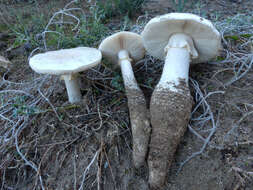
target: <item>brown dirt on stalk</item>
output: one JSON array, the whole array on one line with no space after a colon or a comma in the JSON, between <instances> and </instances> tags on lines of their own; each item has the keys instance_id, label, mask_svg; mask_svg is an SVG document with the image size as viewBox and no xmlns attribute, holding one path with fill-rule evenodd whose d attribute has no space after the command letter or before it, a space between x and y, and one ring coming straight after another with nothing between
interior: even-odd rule
<instances>
[{"instance_id":1,"label":"brown dirt on stalk","mask_svg":"<svg viewBox=\"0 0 253 190\"><path fill-rule=\"evenodd\" d=\"M179 143L187 128L190 117L192 105L192 100L189 89L185 82L181 82L176 88L180 90L182 93L173 92L167 89L156 88L151 98L150 108L152 129L150 147L148 160L149 170L149 182L151 187L160 187L164 184L167 173L170 166L172 162L177 148Z\"/></svg>"},{"instance_id":2,"label":"brown dirt on stalk","mask_svg":"<svg viewBox=\"0 0 253 190\"><path fill-rule=\"evenodd\" d=\"M148 147L149 140L151 128L148 116L149 114L146 105L146 103L144 95L141 90L126 88L126 90L128 101L128 105L131 123L132 134L133 138L133 161L136 168L138 168L143 164L145 160Z\"/></svg>"}]
</instances>

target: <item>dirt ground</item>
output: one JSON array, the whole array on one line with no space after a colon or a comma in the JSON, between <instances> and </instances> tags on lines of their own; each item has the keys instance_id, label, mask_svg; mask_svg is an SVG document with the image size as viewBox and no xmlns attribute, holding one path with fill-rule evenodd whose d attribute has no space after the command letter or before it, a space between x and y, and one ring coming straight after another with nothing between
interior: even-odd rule
<instances>
[{"instance_id":1,"label":"dirt ground","mask_svg":"<svg viewBox=\"0 0 253 190\"><path fill-rule=\"evenodd\" d=\"M132 162L132 140L127 101L124 90L115 88L111 81L118 70L105 64L90 71L81 73L83 102L75 105L68 104L64 83L58 77L39 75L33 72L28 65L28 57L32 50L23 46L6 51L10 47L14 40L12 35L1 38L1 34L10 32L4 21L0 18L0 54L9 58L13 64L7 69L0 67L0 74L2 78L0 82L0 190L30 190L34 189L57 190L75 190L79 189L104 190L148 190L148 168L146 164L138 170L134 169ZM225 0L191 0L185 5L184 12L191 12L202 16L213 21L219 30L224 33L223 37L223 49L220 56L214 62L192 65L190 69L190 89L195 103L193 107L191 119L187 131L181 141L170 169L163 190L253 190L253 71L251 67L253 58L253 45L249 43L249 39L253 40L253 18L249 21L248 27L233 29L231 23L238 27L244 25L246 21L231 19L230 25L224 24L225 20L240 14L253 16L253 1ZM134 66L135 75L148 101L161 74L163 63L148 56ZM147 1L139 15L143 15L145 21L157 15L177 11L170 1L159 0ZM29 1L15 2L8 4L0 1L1 8L6 8L0 15L6 22L17 11L28 9L34 10L31 14L38 14ZM49 15L62 8L69 1L65 0L58 1L52 6L46 6L49 1L41 0L39 4L41 11ZM134 17L131 22L135 25L131 28L134 32L139 24ZM87 8L89 4L84 0L82 8ZM31 16L24 14L24 18ZM116 25L119 20L115 19Z\"/></svg>"}]
</instances>

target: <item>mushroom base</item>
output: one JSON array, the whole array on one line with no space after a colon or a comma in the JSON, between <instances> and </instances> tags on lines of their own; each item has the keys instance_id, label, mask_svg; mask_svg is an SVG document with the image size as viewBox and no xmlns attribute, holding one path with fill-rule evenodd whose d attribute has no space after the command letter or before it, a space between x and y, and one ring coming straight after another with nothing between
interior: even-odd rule
<instances>
[{"instance_id":1,"label":"mushroom base","mask_svg":"<svg viewBox=\"0 0 253 190\"><path fill-rule=\"evenodd\" d=\"M144 95L140 89L130 88L126 88L126 92L128 99L128 105L131 123L132 132L133 140L133 162L135 167L138 168L143 165L147 152L151 129L149 119L149 114L146 107L146 103Z\"/></svg>"},{"instance_id":2,"label":"mushroom base","mask_svg":"<svg viewBox=\"0 0 253 190\"><path fill-rule=\"evenodd\" d=\"M165 181L165 178L169 168L173 160L175 152L179 143L187 128L190 117L192 105L192 100L188 86L182 79L179 84L180 85L174 86L179 92L171 91L168 89L160 88L156 88L152 95L150 107L151 120L152 130L150 143L150 147L148 159L149 171L149 184L151 188L158 189L162 187Z\"/></svg>"}]
</instances>

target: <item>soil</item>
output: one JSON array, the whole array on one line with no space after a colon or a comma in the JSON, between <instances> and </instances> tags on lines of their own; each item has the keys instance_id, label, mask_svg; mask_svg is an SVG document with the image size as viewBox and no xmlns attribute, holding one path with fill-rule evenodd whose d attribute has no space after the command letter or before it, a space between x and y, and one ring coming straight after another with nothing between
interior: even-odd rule
<instances>
[{"instance_id":1,"label":"soil","mask_svg":"<svg viewBox=\"0 0 253 190\"><path fill-rule=\"evenodd\" d=\"M92 189L105 190L148 190L148 167L146 162L139 170L134 168L132 160L132 138L127 101L124 91L115 89L108 80L100 79L105 76L112 79L112 69L105 67L98 67L89 72L81 73L83 102L76 105L69 105L64 83L55 76L46 77L35 74L28 66L28 56L31 50L25 46L17 47L8 53L6 49L11 47L15 39L11 35L0 41L2 45L0 55L10 58L12 65L7 70L0 67L0 73L3 77L0 81L0 138L0 187L4 190L14 189L19 190L42 189L41 182L46 190ZM229 62L221 64L216 62L212 64L201 64L190 66L190 77L198 82L200 90L205 94L216 92L205 99L209 106L198 108L194 113L189 124L203 138L200 138L189 128L181 139L170 168L167 172L166 182L162 190L253 190L253 99L253 72L252 68L240 79L230 85L224 85L234 76L233 63ZM239 14L252 14L253 8L253 1L221 0L190 0L186 5L184 11L201 15L210 20L221 20ZM5 21L11 24L15 24L15 13L23 12L23 18L30 20L32 14L39 14L31 1L13 1L7 3L0 0L1 13L0 33L10 33ZM150 68L134 66L135 71L138 75L138 82L146 85L141 85L148 102L161 73L162 63L147 56L144 62ZM147 12L150 17L177 10L169 1L156 0L148 1L140 14ZM63 0L56 1L51 5L52 1L38 0L40 10L48 17L61 8L69 1ZM196 84L191 80L190 89L195 103L192 112L196 106L200 94L196 93ZM195 120L202 114L211 110L214 120L207 119ZM10 140L6 137L2 138L11 125L16 137ZM229 43L231 52L238 47L237 43L242 44L244 39ZM14 126L12 122L3 117L7 112L18 125ZM17 148L17 143L21 152L30 162L23 161ZM4 101L8 101L8 109L3 109ZM83 1L82 7L87 9L88 3ZM21 91L29 94L25 97L20 95ZM30 111L36 111L41 113L29 115ZM145 82L152 79L149 87ZM39 109L29 106L37 104ZM225 58L225 50L220 57ZM209 142L203 141L210 136ZM7 94L5 90L14 90ZM38 167L36 171L31 165ZM116 18L114 24L119 24ZM227 49L229 44L223 44ZM204 148L203 152L197 153ZM214 132L214 125L217 127Z\"/></svg>"}]
</instances>

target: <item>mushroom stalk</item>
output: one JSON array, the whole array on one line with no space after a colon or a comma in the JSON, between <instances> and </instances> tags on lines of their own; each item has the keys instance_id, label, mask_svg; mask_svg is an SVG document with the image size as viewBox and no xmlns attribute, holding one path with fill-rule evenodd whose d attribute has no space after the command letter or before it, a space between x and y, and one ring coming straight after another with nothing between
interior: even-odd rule
<instances>
[{"instance_id":1,"label":"mushroom stalk","mask_svg":"<svg viewBox=\"0 0 253 190\"><path fill-rule=\"evenodd\" d=\"M184 48L170 48L167 53L163 70L160 80L158 84L159 87L168 88L173 91L177 91L176 90L174 86L180 85L179 84L180 79L184 80L188 85L189 64L190 62L190 56L188 50Z\"/></svg>"},{"instance_id":2,"label":"mushroom stalk","mask_svg":"<svg viewBox=\"0 0 253 190\"><path fill-rule=\"evenodd\" d=\"M121 69L122 74L127 97L132 131L133 141L133 162L135 167L138 168L144 163L149 141L150 130L150 123L148 117L148 111L147 111L145 98L143 93L138 85L134 75L130 60L131 60L127 51L122 49L118 54L119 62Z\"/></svg>"},{"instance_id":3,"label":"mushroom stalk","mask_svg":"<svg viewBox=\"0 0 253 190\"><path fill-rule=\"evenodd\" d=\"M173 160L174 154L181 139L181 138L186 130L190 117L192 105L192 100L188 85L188 75L191 56L197 56L197 52L194 48L193 43L189 37L180 33L179 35L173 35L170 39L168 44L165 49L167 52L163 72L161 78L152 95L150 107L152 130L148 162L149 168L149 183L151 187L159 188L164 184L166 175Z\"/></svg>"},{"instance_id":4,"label":"mushroom stalk","mask_svg":"<svg viewBox=\"0 0 253 190\"><path fill-rule=\"evenodd\" d=\"M125 50L120 50L118 54L119 62L121 69L122 74L124 83L124 86L129 88L134 89L140 90L140 89L135 78L133 70L131 64L131 60L129 56L129 53Z\"/></svg>"},{"instance_id":5,"label":"mushroom stalk","mask_svg":"<svg viewBox=\"0 0 253 190\"><path fill-rule=\"evenodd\" d=\"M172 162L176 150L182 136L187 128L191 113L192 101L188 85L189 62L197 63L206 62L218 55L221 44L221 38L219 33L210 21L196 15L187 13L169 13L152 19L148 22L141 34L144 46L149 54L160 59L165 59L164 69L160 80L153 93L151 98L150 109L152 129L148 161L149 169L149 183L151 187L161 188L165 181L165 177Z\"/></svg>"},{"instance_id":6,"label":"mushroom stalk","mask_svg":"<svg viewBox=\"0 0 253 190\"><path fill-rule=\"evenodd\" d=\"M187 85L188 85L189 66L191 59L192 58L197 58L198 54L194 46L192 39L188 35L179 33L180 34L176 34L172 35L167 45L164 50L165 50L166 55L164 69L163 67L163 72L160 80L158 84L159 87L169 88L170 90L174 91L177 90L173 87L179 85L180 80L184 80Z\"/></svg>"},{"instance_id":7,"label":"mushroom stalk","mask_svg":"<svg viewBox=\"0 0 253 190\"><path fill-rule=\"evenodd\" d=\"M80 102L82 98L80 88L79 82L79 78L77 76L73 75L64 75L62 76L65 82L66 87L68 96L68 99L70 103L75 103Z\"/></svg>"}]
</instances>

